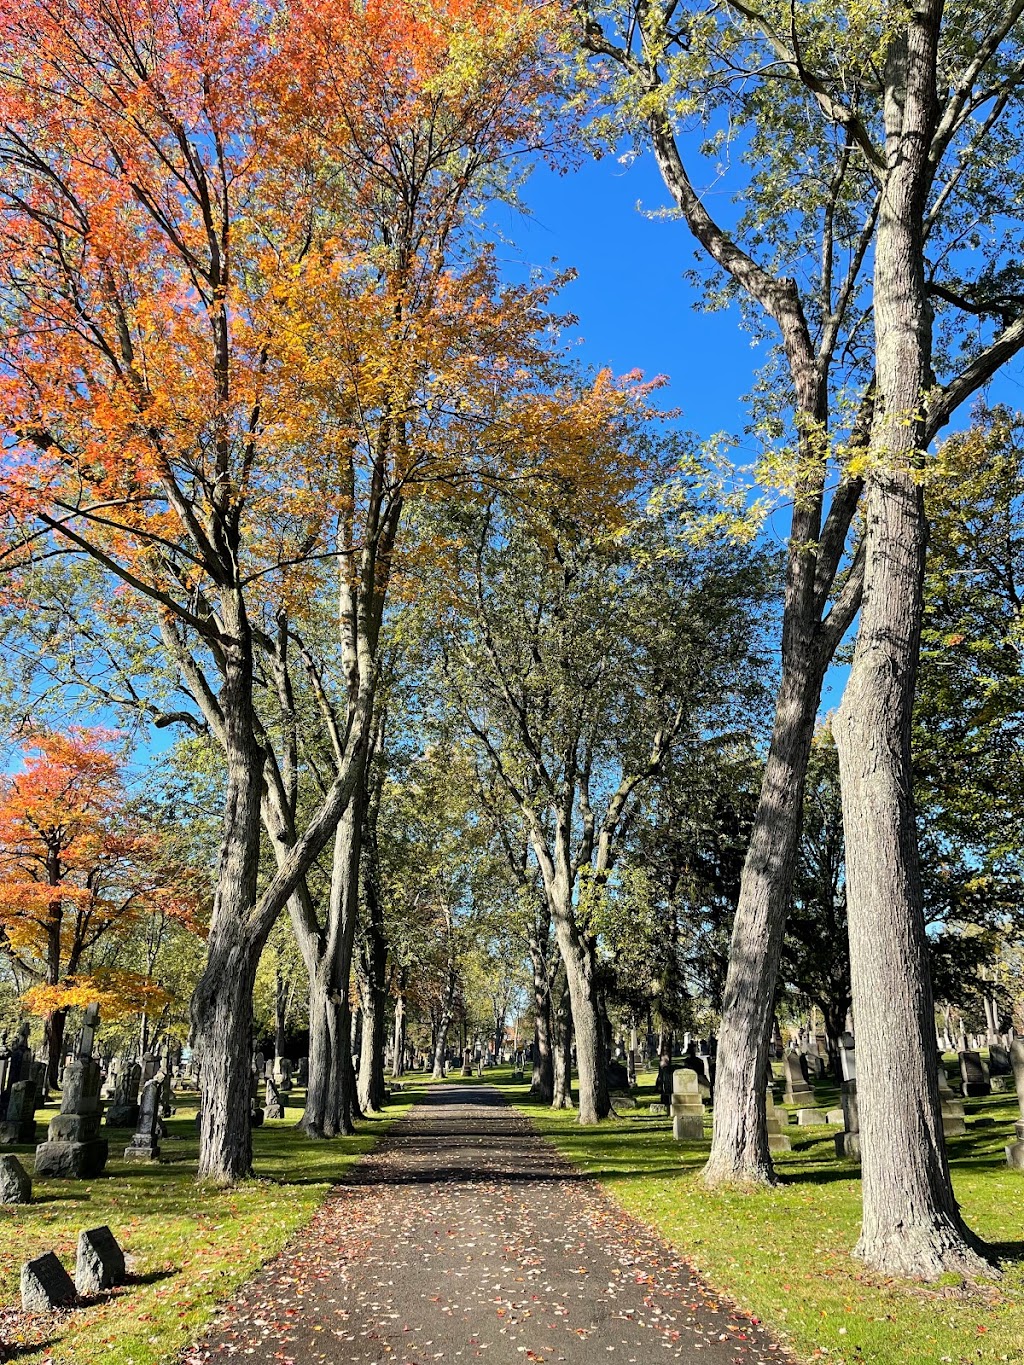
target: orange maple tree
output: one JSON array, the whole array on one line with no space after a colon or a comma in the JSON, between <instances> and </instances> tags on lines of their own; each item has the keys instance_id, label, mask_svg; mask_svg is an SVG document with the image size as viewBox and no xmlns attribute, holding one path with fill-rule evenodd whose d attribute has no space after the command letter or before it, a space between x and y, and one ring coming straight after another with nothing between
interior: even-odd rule
<instances>
[{"instance_id":1,"label":"orange maple tree","mask_svg":"<svg viewBox=\"0 0 1024 1365\"><path fill-rule=\"evenodd\" d=\"M167 992L152 978L109 964L111 940L124 940L144 914L158 912L189 921L197 908L187 877L177 877L162 858L158 839L131 815L123 783L123 761L111 750L106 732L77 729L63 734L40 732L24 740L22 770L0 780L0 947L27 988L23 998L30 1011L44 1016L51 1084L57 1081L67 1009L98 1000L105 1018L164 1004Z\"/></svg>"},{"instance_id":2,"label":"orange maple tree","mask_svg":"<svg viewBox=\"0 0 1024 1365\"><path fill-rule=\"evenodd\" d=\"M204 1060L200 1175L227 1181L250 1172L248 1101L252 987L259 954L278 914L290 902L312 943L338 943L339 962L314 961L323 1011L347 989L352 923L324 935L303 879L359 791L373 718L378 641L406 508L413 497L472 497L486 480L555 477L563 461L582 468L635 397L605 379L579 390L563 385L547 287L506 288L480 238L483 213L519 150L541 144L555 80L547 46L558 8L525 0L345 0L325 7L310 0L152 0L142 8L102 0L6 0L0 32L0 296L10 325L0 343L0 492L7 591L30 591L34 565L52 554L88 555L120 583L112 606L147 636L154 630L226 761L224 837L204 975L191 1002L196 1045ZM300 808L294 708L295 669L315 696L329 740L318 801ZM258 887L261 823L267 826L278 869ZM344 1039L343 997L321 1032ZM323 649L313 639L326 615L335 635ZM321 1084L311 1045L311 1094Z\"/></svg>"}]
</instances>

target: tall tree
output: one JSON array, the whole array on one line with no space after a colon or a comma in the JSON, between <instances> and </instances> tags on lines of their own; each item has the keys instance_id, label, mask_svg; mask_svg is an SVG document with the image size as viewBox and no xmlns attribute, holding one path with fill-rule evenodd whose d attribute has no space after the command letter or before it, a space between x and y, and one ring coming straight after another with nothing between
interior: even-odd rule
<instances>
[{"instance_id":1,"label":"tall tree","mask_svg":"<svg viewBox=\"0 0 1024 1365\"><path fill-rule=\"evenodd\" d=\"M674 516L647 519L636 505L636 525L615 537L558 509L546 514L494 501L474 524L466 520L460 578L466 586L447 612L445 679L486 763L521 815L541 877L568 983L578 1066L580 1123L595 1123L609 1113L597 928L588 910L590 889L597 895L614 867L624 826L641 791L649 787L681 733L721 723L750 682L750 654L761 581L759 567L732 546L703 554L673 539Z\"/></svg>"},{"instance_id":2,"label":"tall tree","mask_svg":"<svg viewBox=\"0 0 1024 1365\"><path fill-rule=\"evenodd\" d=\"M784 362L780 384L766 384L768 433L789 433L793 507L783 628L783 672L774 729L736 917L721 1036L714 1141L706 1181L752 1183L772 1179L762 1109L774 982L800 826L802 790L823 671L856 612L867 568L890 574L865 607L853 676L835 732L845 781L868 881L851 868L851 908L887 898L901 905L888 953L893 1001L872 990L878 1010L898 1010L917 1054L928 1010L918 1008L919 989L896 979L902 962L919 978L925 958L912 859L908 820L894 793L909 795L902 716L913 677L923 536L915 466L941 426L1024 342L1014 259L1020 201L1015 130L1023 6L957 3L818 6L676 3L584 6L581 41L595 59L620 122L652 149L674 202L726 287L717 296L745 298L755 327L774 326ZM934 1218L963 1250L942 1156L930 1063L922 1052L907 1080L928 1088L927 1117L892 1125L906 1104L885 1080L903 1074L885 1048L860 1084L865 1112L865 1189L869 1206L914 1204L914 1214L869 1215L861 1247L873 1263L935 1272L942 1255L901 1253ZM694 179L701 152L718 153L730 134L740 149L734 161L745 210L731 229L711 215ZM883 1130L907 1132L908 1151L920 1140L929 1154L899 1189L874 1174L881 1167L904 1170L903 1156L884 1151ZM865 479L871 483L863 536L846 577L836 578ZM868 773L889 767L888 796L867 815ZM873 839L900 828L897 851L874 858ZM984 252L969 251L980 221L992 236ZM835 487L827 517L823 512L830 481Z\"/></svg>"}]
</instances>

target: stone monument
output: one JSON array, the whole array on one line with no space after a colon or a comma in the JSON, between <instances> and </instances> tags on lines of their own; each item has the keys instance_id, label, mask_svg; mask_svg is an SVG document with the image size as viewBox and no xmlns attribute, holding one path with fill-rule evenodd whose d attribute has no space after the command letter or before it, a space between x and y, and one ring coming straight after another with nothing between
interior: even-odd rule
<instances>
[{"instance_id":1,"label":"stone monument","mask_svg":"<svg viewBox=\"0 0 1024 1365\"><path fill-rule=\"evenodd\" d=\"M16 1082L11 1088L7 1101L6 1116L0 1123L0 1144L6 1145L35 1143L37 1134L36 1129L35 1112L37 1101L37 1088L35 1080L30 1079Z\"/></svg>"},{"instance_id":2,"label":"stone monument","mask_svg":"<svg viewBox=\"0 0 1024 1365\"><path fill-rule=\"evenodd\" d=\"M117 1073L111 1102L106 1109L105 1124L108 1128L134 1128L138 1121L139 1113L138 1095L141 1082L141 1066L136 1062L127 1062Z\"/></svg>"},{"instance_id":3,"label":"stone monument","mask_svg":"<svg viewBox=\"0 0 1024 1365\"><path fill-rule=\"evenodd\" d=\"M136 1162L156 1162L159 1157L159 1143L160 1101L163 1078L163 1072L158 1071L143 1087L136 1130L131 1142L124 1152L124 1160Z\"/></svg>"},{"instance_id":4,"label":"stone monument","mask_svg":"<svg viewBox=\"0 0 1024 1365\"><path fill-rule=\"evenodd\" d=\"M766 1122L769 1151L786 1151L791 1150L792 1146L791 1140L785 1131L783 1116L776 1110L774 1102L774 1094L770 1082L766 1091Z\"/></svg>"},{"instance_id":5,"label":"stone monument","mask_svg":"<svg viewBox=\"0 0 1024 1365\"><path fill-rule=\"evenodd\" d=\"M100 1173L105 1167L108 1154L108 1142L98 1136L101 1117L100 1087L101 1079L99 1063L92 1056L95 1033L99 1022L99 1006L93 1002L86 1009L76 1051L76 1059L65 1068L65 1082L60 1113L49 1123L48 1140L36 1147L35 1174L81 1179L88 1179Z\"/></svg>"},{"instance_id":6,"label":"stone monument","mask_svg":"<svg viewBox=\"0 0 1024 1365\"><path fill-rule=\"evenodd\" d=\"M983 1066L980 1056L977 1051L969 1050L959 1052L961 1073L963 1084L963 1094L968 1097L978 1097L992 1094L992 1088Z\"/></svg>"},{"instance_id":7,"label":"stone monument","mask_svg":"<svg viewBox=\"0 0 1024 1365\"><path fill-rule=\"evenodd\" d=\"M264 1117L268 1120L285 1118L285 1111L279 1087L272 1078L267 1076L264 1112Z\"/></svg>"},{"instance_id":8,"label":"stone monument","mask_svg":"<svg viewBox=\"0 0 1024 1365\"><path fill-rule=\"evenodd\" d=\"M685 1067L681 1067L675 1071L672 1080L673 1086L671 1106L671 1113L673 1120L673 1136L677 1141L690 1140L701 1140L703 1136L703 1105L700 1094L698 1077L695 1071Z\"/></svg>"},{"instance_id":9,"label":"stone monument","mask_svg":"<svg viewBox=\"0 0 1024 1365\"><path fill-rule=\"evenodd\" d=\"M785 1083L785 1102L799 1107L808 1101L813 1102L814 1098L813 1088L809 1085L805 1077L800 1056L792 1052L788 1052L784 1059Z\"/></svg>"}]
</instances>

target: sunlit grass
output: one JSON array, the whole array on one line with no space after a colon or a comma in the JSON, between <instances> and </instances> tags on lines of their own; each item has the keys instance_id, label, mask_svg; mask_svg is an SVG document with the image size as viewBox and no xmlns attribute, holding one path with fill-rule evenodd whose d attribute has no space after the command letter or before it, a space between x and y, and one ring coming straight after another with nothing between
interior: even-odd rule
<instances>
[{"instance_id":1,"label":"sunlit grass","mask_svg":"<svg viewBox=\"0 0 1024 1365\"><path fill-rule=\"evenodd\" d=\"M410 1080L391 1105L386 1119L362 1123L357 1137L314 1143L295 1128L302 1107L287 1108L285 1119L269 1123L254 1132L256 1178L226 1191L196 1185L197 1142L194 1129L195 1097L179 1098L159 1165L127 1165L121 1155L131 1133L110 1133L111 1159L103 1176L92 1181L42 1180L35 1182L33 1205L0 1207L0 1292L7 1345L37 1343L37 1349L18 1352L18 1360L86 1365L142 1365L171 1360L202 1328L217 1305L278 1250L310 1218L333 1185L343 1180L355 1161L374 1146L383 1130L423 1094ZM21 1263L52 1248L73 1276L75 1251L80 1229L108 1224L129 1256L133 1282L99 1304L24 1321L14 1311L20 1304ZM3 1149L16 1152L31 1175L32 1147ZM41 1133L53 1111L39 1111Z\"/></svg>"},{"instance_id":2,"label":"sunlit grass","mask_svg":"<svg viewBox=\"0 0 1024 1365\"><path fill-rule=\"evenodd\" d=\"M573 1113L555 1112L530 1100L527 1085L502 1080L505 1092L578 1168L597 1177L623 1206L660 1230L715 1286L773 1329L801 1358L850 1365L856 1363L1024 1361L1024 1176L1007 1168L1003 1151L1019 1112L1012 1093L966 1101L968 1134L949 1143L956 1192L968 1224L998 1249L1005 1275L997 1285L976 1287L955 1283L926 1287L890 1281L872 1274L849 1254L859 1232L860 1187L857 1167L835 1158L832 1128L789 1128L795 1150L778 1158L779 1187L755 1194L709 1194L697 1179L710 1143L676 1144L665 1118L649 1118L645 1107L654 1098L653 1075L641 1077L640 1106L594 1128L580 1128ZM818 1095L823 1106L833 1107L836 1088L822 1085Z\"/></svg>"}]
</instances>

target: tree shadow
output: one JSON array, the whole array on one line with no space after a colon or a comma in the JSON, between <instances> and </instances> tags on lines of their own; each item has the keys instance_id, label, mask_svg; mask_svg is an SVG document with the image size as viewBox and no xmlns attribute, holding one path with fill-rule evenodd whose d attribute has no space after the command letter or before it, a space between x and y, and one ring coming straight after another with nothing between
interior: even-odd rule
<instances>
[{"instance_id":1,"label":"tree shadow","mask_svg":"<svg viewBox=\"0 0 1024 1365\"><path fill-rule=\"evenodd\" d=\"M0 1342L0 1362L12 1361L28 1355L46 1351L57 1343L58 1338L53 1336L35 1342L17 1343L6 1343Z\"/></svg>"}]
</instances>

